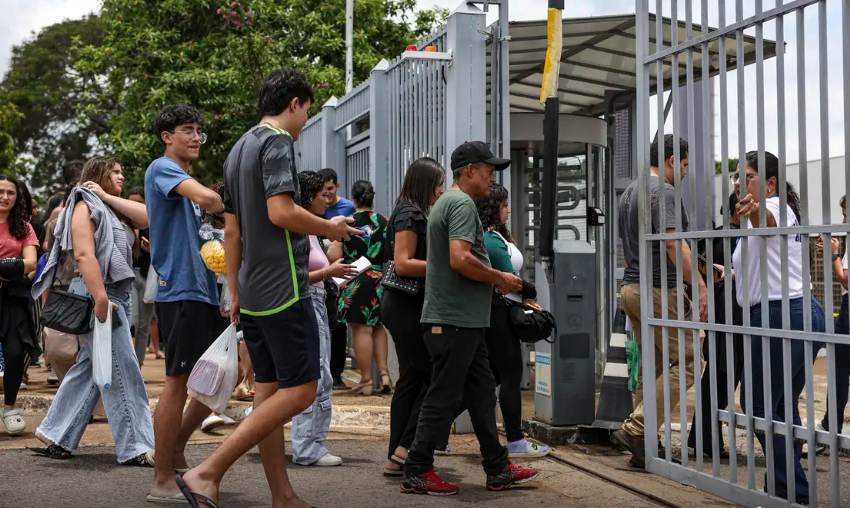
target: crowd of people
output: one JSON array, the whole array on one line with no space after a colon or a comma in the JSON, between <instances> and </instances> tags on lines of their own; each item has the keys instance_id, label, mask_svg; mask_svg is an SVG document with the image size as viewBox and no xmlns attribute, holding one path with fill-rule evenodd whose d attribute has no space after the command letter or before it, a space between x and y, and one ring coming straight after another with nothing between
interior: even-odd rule
<instances>
[{"instance_id":1,"label":"crowd of people","mask_svg":"<svg viewBox=\"0 0 850 508\"><path fill-rule=\"evenodd\" d=\"M508 168L511 161L495 157L484 142L465 142L451 154L452 184L446 192L446 170L435 159L419 158L407 168L402 190L388 218L373 209L375 190L369 181L353 182L349 200L342 197L334 169L296 170L294 148L314 99L312 88L297 70L279 69L266 77L258 99L260 122L239 139L225 162L222 181L209 188L191 176L191 167L206 140L202 113L183 103L162 108L153 124L164 153L146 168L144 186L125 191L122 162L111 156L96 156L64 173L67 186L49 199L47 212L41 218L24 182L0 175L0 340L5 370L3 422L9 434L25 433L27 424L15 403L28 366L43 354L59 391L35 434L46 446L36 451L52 459L72 459L99 403L107 415L119 464L154 468L148 502L217 507L220 481L234 461L258 445L275 506L312 506L297 497L286 475L283 426L292 421L292 462L308 466L337 466L344 460L327 449L334 390L351 390L364 395L393 393L389 447L384 475L401 477L401 492L437 495L457 494L458 487L439 478L433 465L435 450L446 450L453 420L468 410L481 448L487 488L497 492L535 479L537 470L515 466L510 459L544 457L549 449L526 440L521 430L521 346L507 318L509 304L536 310L534 285L520 278L523 260L506 226L509 213L507 190L496 183L496 172ZM188 394L188 377L202 355L231 323L239 329L239 380L234 397L253 399L253 409L207 460L191 468L184 451L192 432L228 421ZM74 335L41 328L40 311L50 298L79 296L92 302L93 323L112 320L112 379L109 387L95 383L94 331ZM224 231L225 273L215 274L200 256L204 223ZM152 416L141 367L148 353L164 357L166 383ZM343 379L349 330L358 379L350 388ZM399 359L399 377L394 387L387 364L390 333ZM508 443L501 445L496 422L496 403L501 406Z\"/></svg>"},{"instance_id":2,"label":"crowd of people","mask_svg":"<svg viewBox=\"0 0 850 508\"><path fill-rule=\"evenodd\" d=\"M327 448L334 391L393 394L385 476L401 478L402 493L454 495L459 489L436 474L434 451L447 450L452 421L467 410L480 446L487 488L495 492L535 479L537 470L515 466L510 459L544 457L550 449L526 439L521 428L522 348L510 316L512 305L539 312L534 284L522 279L523 257L507 227L510 211L508 190L496 183L496 173L511 166L480 141L464 142L450 155L451 186L440 163L425 156L407 167L402 187L388 218L373 209L375 190L369 181L353 182L349 200L340 196L339 177L332 168L297 170L294 148L314 100L312 88L298 71L283 68L267 75L258 98L260 122L241 137L225 161L222 180L209 188L192 177L191 168L206 140L202 113L183 103L162 108L153 125L164 152L146 168L143 186L125 192L122 162L106 155L66 167L64 189L50 197L42 217L24 182L0 174L0 345L4 395L2 421L11 436L26 432L26 421L15 405L29 366L43 354L59 391L35 434L46 446L38 452L53 459L71 459L99 403L107 415L119 464L154 468L149 502L217 507L220 481L235 461L258 445L275 506L312 506L296 496L286 473L283 426L291 421L293 462L307 466L337 466L345 460ZM642 260L638 225L642 218L635 181L621 197L618 220L626 267L620 302L641 345L640 263L651 263L655 318L708 321L708 287L712 285L720 302L731 284L732 316L725 305L715 305L715 322L742 325L747 314L751 326L778 329L787 317L792 330L803 330L806 306L811 309L811 332L824 332L827 318L817 300L804 301L801 235L788 237L784 260L779 236L732 238L700 243L696 267L686 241L654 242L650 260ZM791 375L793 423L801 424L797 401L805 385L805 343L793 340L787 373L781 339L771 338L767 353L756 336L751 342L752 369L744 371L744 337L717 334L717 405L729 405L727 382L752 384L753 400L740 399L757 416L785 422L784 380ZM239 378L234 397L254 401L251 412L206 461L191 468L184 451L192 433L230 421L187 394L189 375L205 351L232 323L239 331ZM735 170L734 191L725 205L731 228L776 228L784 212L789 227L800 225L800 201L791 184L779 190L777 157L750 152ZM689 231L688 212L675 199L674 183L688 173L688 143L668 135L650 147L651 233ZM112 382L109 388L94 383L93 333L73 335L41 327L40 312L51 293L90 297L95 320L112 320ZM669 397L671 414L680 401L681 376L688 391L705 365L696 365L693 340L678 340L678 329L669 328ZM782 436L773 436L776 495L787 498L786 461L794 461L796 502L807 505L808 487L799 443L787 458ZM645 467L645 421L640 378L633 412L613 438L632 453L632 466ZM817 249L830 256L834 275L844 290L835 332L848 334L848 261L839 240ZM214 274L200 256L203 223L224 231L225 273ZM148 352L165 359L166 383L152 417L141 367ZM850 346L836 345L838 432L848 398ZM654 327L656 424L664 423L663 338L661 327ZM702 452L713 455L710 398L702 397ZM389 336L395 345L400 375L394 387L388 367ZM348 355L360 373L352 389L342 379ZM698 302L677 280L677 267L688 282L696 271ZM787 267L788 316L782 316L783 266ZM508 445L500 443L495 406L500 406ZM769 302L762 302L761 273L767 273ZM697 449L697 415L687 444ZM768 409L763 398L766 382L774 395ZM764 357L770 356L770 378L762 377ZM759 197L759 174L764 171L766 195ZM830 416L825 414L817 429L829 429ZM703 373L703 393L710 391L710 377ZM729 258L733 273L726 274L721 263ZM726 363L726 347L733 347L731 364ZM781 210L780 192L785 194L788 208ZM720 436L720 457L729 457ZM714 267L704 257L711 248ZM770 322L762 323L764 303ZM846 223L846 198L840 202ZM766 435L755 434L764 448Z\"/></svg>"},{"instance_id":3,"label":"crowd of people","mask_svg":"<svg viewBox=\"0 0 850 508\"><path fill-rule=\"evenodd\" d=\"M803 235L787 235L787 255L783 255L780 235L716 239L712 245L700 241L698 266L692 266L689 244L682 240L666 240L664 247L653 241L651 267L653 293L651 316L690 322L695 311L702 322L708 321L708 277L712 277L715 294L715 322L743 326L745 313L752 328L781 329L786 318L792 330L805 330L804 315L810 309L812 333L824 333L827 318L816 298L804 299ZM751 369L744 366L744 338L739 334L716 333L717 407L722 409L733 403L727 396L741 384L741 407L752 410L753 417L785 422L785 376L790 376L792 414L786 416L800 426L799 398L805 386L805 340L792 340L789 359L783 356L783 338L769 337L769 351L764 351L762 337L751 336ZM725 206L730 222L730 229L777 228L785 217L790 228L801 225L801 201L790 182L780 189L778 158L767 151L761 163L759 152L752 151L739 163L731 180L736 189ZM660 143L657 139L650 148L651 175L649 179L651 234L685 232L690 229L686 208L675 200L675 182L686 177L689 160L687 141L668 135ZM636 181L624 193L619 204L619 235L623 245L626 265L620 300L640 345L641 322L640 275L640 259L639 221L643 221L643 212L638 205L638 186ZM704 361L695 366L694 344L690 337L679 340L679 329L669 327L669 410L672 415L680 402L680 377L684 376L688 391L693 386L695 371L702 371L702 451L707 457L714 456L711 426L720 424L712 419L710 374ZM787 462L793 460L795 497L797 504L808 505L809 483L801 463L803 445L796 441L792 457L786 456L784 435L772 435L775 490L777 497L788 499ZM642 468L645 463L645 433L659 430L645 428L640 377L633 412L613 437L632 454L632 464ZM840 242L835 237L827 248L818 240L817 250L830 253L834 276L844 289L841 308L835 324L836 333L848 334L847 255L840 252ZM848 397L850 366L847 346L836 345L836 353L837 389L838 427L840 433ZM655 326L653 352L656 364L656 425L664 427L663 328ZM676 278L678 261L686 284L692 280L692 270L698 270L698 302L690 301L691 290ZM697 414L687 442L689 447L697 450ZM726 316L726 285L731 285L732 315ZM783 276L787 276L787 311L783 311ZM767 303L762 300L762 274L767 274ZM768 408L763 396L766 383L770 385L771 403ZM702 359L711 359L701 331ZM815 426L819 431L828 429L829 414ZM718 432L720 458L729 458ZM766 434L758 431L755 436L765 450ZM763 375L765 356L770 358L769 377ZM714 266L709 266L704 253L711 248ZM684 300L685 315L679 316L678 297ZM766 185L763 198L759 191L761 171ZM846 223L846 195L839 203ZM723 261L731 261L732 273L726 275ZM746 399L746 384L751 383L752 401ZM679 347L684 347L685 365L680 364ZM812 343L813 358L823 344ZM786 209L782 211L780 193L786 195ZM763 305L767 305L768 322L763 322ZM727 362L727 350L731 345L733 362ZM761 245L766 245L767 258L761 259ZM662 309L662 295L666 291L667 309ZM760 222L760 211L765 211L765 223ZM662 277L662 264L666 264L666 279ZM744 259L743 242L748 245ZM679 162L674 159L678 147ZM730 376L734 386L728 387ZM824 446L815 451L822 454Z\"/></svg>"}]
</instances>

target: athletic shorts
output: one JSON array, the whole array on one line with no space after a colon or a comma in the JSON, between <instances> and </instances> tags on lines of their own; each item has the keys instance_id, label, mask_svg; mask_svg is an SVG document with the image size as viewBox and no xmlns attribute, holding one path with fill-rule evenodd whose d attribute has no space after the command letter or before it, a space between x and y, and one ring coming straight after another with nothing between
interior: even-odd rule
<instances>
[{"instance_id":1,"label":"athletic shorts","mask_svg":"<svg viewBox=\"0 0 850 508\"><path fill-rule=\"evenodd\" d=\"M164 347L167 376L180 376L190 373L201 356L229 325L229 319L221 315L219 307L203 302L186 300L173 302L156 302L155 307Z\"/></svg>"},{"instance_id":2,"label":"athletic shorts","mask_svg":"<svg viewBox=\"0 0 850 508\"><path fill-rule=\"evenodd\" d=\"M320 379L320 345L319 330L312 299L308 297L277 313L265 316L253 316L242 314L241 321L244 338L254 370L256 383L278 383L279 388L287 388L299 386Z\"/></svg>"}]
</instances>

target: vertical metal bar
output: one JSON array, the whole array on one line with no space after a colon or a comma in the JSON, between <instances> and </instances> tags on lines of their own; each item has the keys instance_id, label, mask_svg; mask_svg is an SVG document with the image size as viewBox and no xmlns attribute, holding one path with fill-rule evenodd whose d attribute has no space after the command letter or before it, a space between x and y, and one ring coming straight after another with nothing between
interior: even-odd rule
<instances>
[{"instance_id":1,"label":"vertical metal bar","mask_svg":"<svg viewBox=\"0 0 850 508\"><path fill-rule=\"evenodd\" d=\"M703 471L701 393L700 378L702 373L701 364L701 352L698 329L689 330L692 336L694 352L693 360L695 400L695 417L697 441L695 446L697 470ZM681 427L682 463L684 467L688 467L688 447L686 438L688 430L687 392L688 394L687 377L688 367L686 358L687 334L683 333L680 342L680 398L679 402ZM686 53L686 98L688 111L687 136L690 147L698 146L695 133L694 58L694 48L689 48ZM699 322L699 275L697 259L697 240L690 240L691 285L692 321ZM692 170L688 178L690 200L689 229L695 229L694 225L698 224L696 187L697 175ZM685 0L686 40L693 40L693 0ZM689 154L696 151L691 147ZM681 314L678 319L685 320ZM692 167L699 167L698 163Z\"/></svg>"},{"instance_id":2,"label":"vertical metal bar","mask_svg":"<svg viewBox=\"0 0 850 508\"><path fill-rule=\"evenodd\" d=\"M706 338L709 342L709 362L711 367L708 373L710 380L710 422L703 422L700 401L695 402L695 409L697 429L697 447L696 451L699 471L703 469L701 457L704 452L702 445L703 440L704 424L709 423L712 440L712 475L717 478L720 474L719 463L719 439L717 409L717 365L716 336L715 332L708 332ZM711 55L709 51L709 42L704 42L701 47L701 59L703 84L709 86L702 92L702 107L704 118L711 113L711 88L713 84L709 78ZM706 240L707 306L709 323L715 323L714 256L714 249L709 247L709 241ZM714 162L711 155L713 150L709 149L712 143L710 130L704 123L702 132L704 175L705 190L714 189ZM702 35L706 34L709 25L708 0L701 0L701 11ZM707 199L705 203L705 225L711 224L713 215L711 200ZM701 370L695 358L695 373ZM722 46L725 39L718 39L718 45ZM696 378L693 385L702 384ZM698 347L695 340L695 349Z\"/></svg>"},{"instance_id":3,"label":"vertical metal bar","mask_svg":"<svg viewBox=\"0 0 850 508\"><path fill-rule=\"evenodd\" d=\"M820 117L821 157L823 224L831 224L831 201L829 197L831 193L829 126L829 84L828 79L829 71L827 33L827 13L826 0L818 2L818 16L820 107ZM838 422L836 385L839 382L836 377L835 354L835 344L829 341L826 346L827 352L827 370L828 402L829 424L830 470L832 505L837 508L841 506L841 500L839 466L839 453L837 437ZM831 251L832 233L823 234L824 296L825 330L827 334L834 334L833 270L831 260ZM813 379L807 379L807 383L813 383Z\"/></svg>"},{"instance_id":4,"label":"vertical metal bar","mask_svg":"<svg viewBox=\"0 0 850 508\"><path fill-rule=\"evenodd\" d=\"M720 100L720 124L719 128L721 143L721 185L724 203L728 203L730 192L728 145L728 107L727 68L727 37L722 37L718 42L720 71L719 76ZM738 483L737 462L737 444L735 420L736 411L734 375L735 370L734 359L733 335L726 332L725 337L726 346L727 382L727 412L730 417L727 428L730 451L730 482L733 486ZM731 238L724 238L724 268L727 279L724 295L725 317L727 325L733 325L732 284L728 283L732 274L731 261ZM725 0L718 0L718 6L719 14L718 23L720 27L726 26L726 9ZM723 223L724 231L730 231L730 217L732 212L728 206L724 206Z\"/></svg>"},{"instance_id":5,"label":"vertical metal bar","mask_svg":"<svg viewBox=\"0 0 850 508\"><path fill-rule=\"evenodd\" d=\"M650 91L648 66L643 63L643 58L649 55L649 0L636 0L636 55L638 63L636 67L636 84L637 88L636 101L636 143L636 162L638 178L639 205L644 214L638 225L641 259L652 259L652 244L646 240L647 234L652 232L650 205L650 185L649 124L649 102ZM648 351L655 351L654 328L649 326L648 320L650 316L654 316L653 309L652 270L651 263L640 263L641 321L641 350L647 352L642 355L642 369L644 397L645 448L647 461L647 467L658 455L658 423L656 413L657 404L654 377L656 357Z\"/></svg>"},{"instance_id":6,"label":"vertical metal bar","mask_svg":"<svg viewBox=\"0 0 850 508\"><path fill-rule=\"evenodd\" d=\"M799 145L801 225L805 226L809 225L808 202L808 183L806 119L808 115L806 101L805 10L801 7L797 11L797 60L798 132ZM804 347L806 387L806 406L808 433L808 447L810 451L816 449L816 438L814 404L814 392L813 383L807 381L813 380L813 352L811 347ZM804 331L812 331L811 299L810 244L809 234L802 234L802 281L804 296L803 314L804 320ZM810 506L818 506L817 471L816 460L808 460L809 498Z\"/></svg>"},{"instance_id":7,"label":"vertical metal bar","mask_svg":"<svg viewBox=\"0 0 850 508\"><path fill-rule=\"evenodd\" d=\"M770 366L771 339L766 331L761 337L762 346L763 416L766 425L764 450L766 461L767 492L771 496L775 496L774 451L773 446L773 411L771 385L772 372ZM765 126L764 101L765 86L764 73L763 23L757 23L756 28L756 48L757 136L759 175L759 192L756 199L759 203L766 204ZM767 239L762 237L758 240L760 252L759 265L760 269L761 317L762 328L766 330L771 328L767 255ZM759 206L759 228L766 228L766 206ZM755 11L757 15L762 13L762 0L755 0Z\"/></svg>"},{"instance_id":8,"label":"vertical metal bar","mask_svg":"<svg viewBox=\"0 0 850 508\"><path fill-rule=\"evenodd\" d=\"M790 328L789 272L787 267L788 263L788 235L780 235L780 242L782 305L782 328L786 330ZM778 139L785 139L786 132L785 127L785 72L784 51L779 51L776 56L777 60L777 115ZM777 156L779 161L778 178L778 185L780 201L780 208L779 227L787 227L788 221L787 204L786 143L779 143ZM786 374L783 379L783 399L786 424L788 423L788 415L793 415L793 406L799 403L792 398L792 376ZM789 502L796 502L794 460L786 460L786 476L788 483ZM791 354L792 348L791 339L782 339L783 371L789 374L792 370ZM776 17L776 47L784 47L784 16ZM785 439L785 457L789 458L794 456L794 440L792 432L786 432ZM781 6L784 0L777 0L777 6ZM793 428L786 425L786 429L790 430Z\"/></svg>"},{"instance_id":9,"label":"vertical metal bar","mask_svg":"<svg viewBox=\"0 0 850 508\"><path fill-rule=\"evenodd\" d=\"M666 324L661 326L662 332L662 367L663 403L665 459L668 463L672 461L671 431L671 412L669 366L670 362L669 353L669 328ZM657 92L658 106L658 165L659 173L658 177L659 199L659 224L663 223L666 216L666 156L664 130L664 120L663 79L656 78L656 84L661 93ZM667 285L667 276L666 249L662 249L665 253L660 264L661 274L661 320L669 320L669 307ZM659 45L663 45L663 0L657 0L656 21ZM666 222L660 227L658 232L666 232ZM644 209L651 217L651 206ZM678 68L676 58L673 67L675 73ZM676 90L676 83L671 83L672 90ZM663 76L663 66L659 65L661 71L659 75ZM657 424L655 429L649 429L657 432ZM671 34L674 32L671 24ZM654 351L654 348L644 351ZM652 312L654 317L654 305Z\"/></svg>"},{"instance_id":10,"label":"vertical metal bar","mask_svg":"<svg viewBox=\"0 0 850 508\"><path fill-rule=\"evenodd\" d=\"M744 334L744 367L747 377L745 388L747 437L748 490L755 490L754 426L753 417L753 400L752 335ZM739 179L739 186L743 185L744 189L739 189L739 197L746 192L746 124L744 69L739 66L736 70L737 84L739 163L738 169ZM748 274L749 239L745 237L740 240L741 258L742 265L741 270L742 288L745 301L742 305L743 309L743 324L745 329L750 328L750 287ZM736 35L737 55L744 55L744 29L739 29ZM740 23L743 19L743 7L742 0L736 0L736 20ZM747 221L742 217L741 224L741 230L747 229Z\"/></svg>"}]
</instances>

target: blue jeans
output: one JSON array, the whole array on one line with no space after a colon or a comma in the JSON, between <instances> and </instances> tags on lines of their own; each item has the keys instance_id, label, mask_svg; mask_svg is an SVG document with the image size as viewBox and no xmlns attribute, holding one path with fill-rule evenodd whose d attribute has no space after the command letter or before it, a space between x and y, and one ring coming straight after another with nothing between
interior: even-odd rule
<instances>
[{"instance_id":1,"label":"blue jeans","mask_svg":"<svg viewBox=\"0 0 850 508\"><path fill-rule=\"evenodd\" d=\"M93 334L79 335L80 349L76 363L67 373L51 405L47 415L38 429L39 433L50 441L70 451L76 451L98 400L102 397L114 443L118 462L124 462L154 449L153 425L149 403L130 332L132 312L129 294L121 295L109 294L110 301L119 305L116 314L120 316L122 325L112 331L112 356L113 360L112 383L109 389L101 389L93 381L92 347L93 343ZM75 279L71 285L70 292L83 295L88 291L81 279Z\"/></svg>"},{"instance_id":2,"label":"blue jeans","mask_svg":"<svg viewBox=\"0 0 850 508\"><path fill-rule=\"evenodd\" d=\"M785 422L784 380L785 370L782 347L783 338L770 338L770 380L772 404L770 412L774 421ZM795 425L802 425L798 402L805 385L805 354L806 342L801 340L791 340L791 366L793 407L792 418ZM765 417L762 337L753 336L751 345L753 382L753 417ZM773 451L776 497L788 499L786 468L785 435L773 435ZM802 443L794 443L794 460L796 502L807 506L809 498L809 487L807 478L801 465ZM795 330L804 330L803 318L804 298L790 300L790 329ZM823 310L818 302L813 297L811 301L812 315L812 332L825 332L825 319ZM782 329L782 301L770 301L769 306L769 322L767 328ZM761 304L750 307L750 321L752 327L762 327ZM746 412L746 383L751 382L745 366L741 391L741 405ZM764 451L766 440L765 433L758 432L755 435ZM819 350L820 344L816 343L811 345L814 351Z\"/></svg>"},{"instance_id":3,"label":"blue jeans","mask_svg":"<svg viewBox=\"0 0 850 508\"><path fill-rule=\"evenodd\" d=\"M320 363L321 377L318 383L316 398L311 406L293 418L291 432L293 452L293 462L302 465L311 465L329 453L324 443L329 432L331 420L331 396L333 388L333 381L330 369L330 352L331 340L325 303L325 290L311 285L310 289L319 329L320 339Z\"/></svg>"},{"instance_id":4,"label":"blue jeans","mask_svg":"<svg viewBox=\"0 0 850 508\"><path fill-rule=\"evenodd\" d=\"M850 345L845 345L835 344L836 391L837 399L836 403L837 411L837 433L841 433L843 428L845 410L850 392ZM848 294L843 295L838 318L836 320L834 329L836 334L850 335L850 322L848 322ZM828 409L821 422L824 429L829 430L829 415ZM827 398L827 409L829 406L829 402Z\"/></svg>"}]
</instances>

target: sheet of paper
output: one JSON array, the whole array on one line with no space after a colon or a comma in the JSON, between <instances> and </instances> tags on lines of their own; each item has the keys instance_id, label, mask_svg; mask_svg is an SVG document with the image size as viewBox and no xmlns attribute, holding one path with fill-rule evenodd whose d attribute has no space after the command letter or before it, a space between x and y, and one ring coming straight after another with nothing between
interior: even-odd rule
<instances>
[{"instance_id":1,"label":"sheet of paper","mask_svg":"<svg viewBox=\"0 0 850 508\"><path fill-rule=\"evenodd\" d=\"M333 278L333 282L334 281L338 287L340 287L350 280L354 278L358 275L364 272L372 266L371 262L365 256L356 260L353 265L357 270L356 274L350 277L346 278Z\"/></svg>"}]
</instances>

